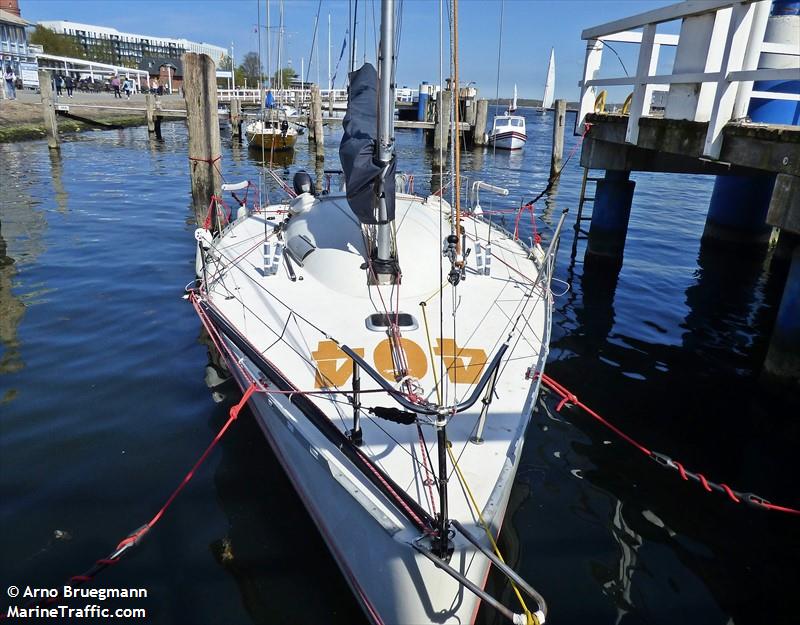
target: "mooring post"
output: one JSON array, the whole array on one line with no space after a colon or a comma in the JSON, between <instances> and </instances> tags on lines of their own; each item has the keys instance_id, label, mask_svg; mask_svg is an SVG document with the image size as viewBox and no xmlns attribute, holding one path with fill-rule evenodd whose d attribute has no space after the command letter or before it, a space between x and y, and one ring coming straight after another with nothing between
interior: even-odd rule
<instances>
[{"instance_id":1,"label":"mooring post","mask_svg":"<svg viewBox=\"0 0 800 625\"><path fill-rule=\"evenodd\" d=\"M450 124L450 111L452 100L452 92L449 90L441 90L437 96L437 111L435 120L434 139L434 145L435 149L447 150L449 144Z\"/></svg>"},{"instance_id":2,"label":"mooring post","mask_svg":"<svg viewBox=\"0 0 800 625\"><path fill-rule=\"evenodd\" d=\"M476 108L475 125L473 129L473 144L477 146L485 145L486 126L488 117L488 99L477 100Z\"/></svg>"},{"instance_id":3,"label":"mooring post","mask_svg":"<svg viewBox=\"0 0 800 625\"><path fill-rule=\"evenodd\" d=\"M764 365L764 372L770 379L775 380L787 387L796 391L800 390L800 245L796 245L792 256L790 268L788 273Z\"/></svg>"},{"instance_id":4,"label":"mooring post","mask_svg":"<svg viewBox=\"0 0 800 625\"><path fill-rule=\"evenodd\" d=\"M315 85L311 87L311 98L312 96L311 108L313 117L314 133L314 138L316 150L316 157L321 159L324 155L324 136L322 120L322 111L321 96L319 86Z\"/></svg>"},{"instance_id":5,"label":"mooring post","mask_svg":"<svg viewBox=\"0 0 800 625\"><path fill-rule=\"evenodd\" d=\"M328 118L333 117L334 94L334 93L333 89L329 89L328 94Z\"/></svg>"},{"instance_id":6,"label":"mooring post","mask_svg":"<svg viewBox=\"0 0 800 625\"><path fill-rule=\"evenodd\" d=\"M562 167L566 110L566 100L562 99L555 100L553 123L553 135L550 174L550 179L553 180L558 174Z\"/></svg>"},{"instance_id":7,"label":"mooring post","mask_svg":"<svg viewBox=\"0 0 800 625\"><path fill-rule=\"evenodd\" d=\"M215 65L210 56L204 54L186 53L183 56L184 78L183 90L186 106L188 133L188 146L193 204L198 225L203 223L212 196L219 196L221 192L220 162L221 157Z\"/></svg>"},{"instance_id":8,"label":"mooring post","mask_svg":"<svg viewBox=\"0 0 800 625\"><path fill-rule=\"evenodd\" d=\"M41 95L41 99L45 130L46 128L48 147L51 149L59 149L59 141L57 124L52 91L51 72L46 70L39 70L38 75Z\"/></svg>"},{"instance_id":9,"label":"mooring post","mask_svg":"<svg viewBox=\"0 0 800 625\"><path fill-rule=\"evenodd\" d=\"M241 137L241 128L242 124L241 111L241 101L237 98L232 98L230 105L230 115L231 133L233 137Z\"/></svg>"},{"instance_id":10,"label":"mooring post","mask_svg":"<svg viewBox=\"0 0 800 625\"><path fill-rule=\"evenodd\" d=\"M154 94L147 92L145 102L146 100L146 112L147 128L149 133L155 132L154 114L155 108Z\"/></svg>"}]
</instances>

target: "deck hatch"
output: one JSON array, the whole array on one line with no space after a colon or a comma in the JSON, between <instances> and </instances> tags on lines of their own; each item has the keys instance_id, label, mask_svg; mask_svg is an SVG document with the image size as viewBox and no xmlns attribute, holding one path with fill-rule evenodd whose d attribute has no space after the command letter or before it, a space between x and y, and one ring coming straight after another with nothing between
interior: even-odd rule
<instances>
[{"instance_id":1,"label":"deck hatch","mask_svg":"<svg viewBox=\"0 0 800 625\"><path fill-rule=\"evenodd\" d=\"M367 329L372 331L383 332L390 328L392 323L396 323L399 328L407 330L416 330L419 326L417 321L411 314L405 313L401 313L388 315L381 313L376 313L368 316L365 321Z\"/></svg>"}]
</instances>

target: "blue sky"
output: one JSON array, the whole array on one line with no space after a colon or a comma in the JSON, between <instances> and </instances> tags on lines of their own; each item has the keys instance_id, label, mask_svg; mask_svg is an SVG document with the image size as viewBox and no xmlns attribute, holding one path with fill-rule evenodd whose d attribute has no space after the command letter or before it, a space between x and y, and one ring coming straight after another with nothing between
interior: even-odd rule
<instances>
[{"instance_id":1,"label":"blue sky","mask_svg":"<svg viewBox=\"0 0 800 625\"><path fill-rule=\"evenodd\" d=\"M459 12L460 74L462 82L475 81L483 97L494 98L497 82L501 6L504 6L499 91L501 97L508 97L517 83L520 97L541 98L550 48L556 47L556 96L572 100L578 97L577 83L582 72L585 47L579 36L584 28L673 3L661 0L505 0L504 5L498 0L461 0ZM256 32L258 1L249 0L20 0L21 15L30 21L62 19L112 27L136 33L186 38L228 47L233 43L237 59L259 47ZM439 2L435 0L404 0L404 8L397 84L416 88L421 81L439 82ZM284 19L287 39L285 55L299 74L302 58L307 68L315 17L320 0L286 0ZM326 86L328 46L327 23L329 12L332 20L332 63L335 67L347 25L349 4L346 0L322 0L320 12L319 75L322 85ZM374 60L373 10L376 25L380 17L380 0L359 0L358 57L363 60L364 28L366 24L367 60ZM635 46L622 44L617 47L629 73L635 71ZM603 64L607 74L623 75L619 62L609 54ZM345 52L335 86L342 86L347 56ZM277 26L278 0L271 0L272 26ZM260 0L261 23L266 24L266 0ZM314 65L309 78L316 81L318 67Z\"/></svg>"}]
</instances>

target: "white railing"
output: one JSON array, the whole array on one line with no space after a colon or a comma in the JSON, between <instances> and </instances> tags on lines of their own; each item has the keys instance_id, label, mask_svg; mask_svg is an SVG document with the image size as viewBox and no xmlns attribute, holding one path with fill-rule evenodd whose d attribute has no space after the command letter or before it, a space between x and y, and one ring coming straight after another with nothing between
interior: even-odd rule
<instances>
[{"instance_id":1,"label":"white railing","mask_svg":"<svg viewBox=\"0 0 800 625\"><path fill-rule=\"evenodd\" d=\"M633 85L633 90L625 140L634 145L638 142L639 120L648 115L653 91L668 91L664 116L671 119L685 119L709 123L703 153L710 158L719 159L723 127L731 121L746 118L750 98L800 100L797 93L752 92L753 80L800 80L800 51L796 45L763 42L771 5L770 0L688 0L584 30L582 36L587 45L576 134L582 132L585 116L594 111L598 87ZM638 61L635 76L598 78L605 42L639 43ZM672 74L657 75L659 52L662 45L677 47ZM785 60L779 69L757 69L762 52L779 55ZM656 25L682 19L680 35L657 34Z\"/></svg>"},{"instance_id":2,"label":"white railing","mask_svg":"<svg viewBox=\"0 0 800 625\"><path fill-rule=\"evenodd\" d=\"M245 102L260 103L261 96L262 92L258 89L246 88L239 88L235 89L218 89L217 93L219 102L229 102L234 98ZM283 102L294 105L296 103L302 104L311 102L311 97L310 90L306 89L285 89L283 90L274 90L273 94L276 101ZM329 94L332 94L334 102L339 102L346 103L347 99L347 91L344 89L320 89L322 102L328 102L329 98Z\"/></svg>"}]
</instances>

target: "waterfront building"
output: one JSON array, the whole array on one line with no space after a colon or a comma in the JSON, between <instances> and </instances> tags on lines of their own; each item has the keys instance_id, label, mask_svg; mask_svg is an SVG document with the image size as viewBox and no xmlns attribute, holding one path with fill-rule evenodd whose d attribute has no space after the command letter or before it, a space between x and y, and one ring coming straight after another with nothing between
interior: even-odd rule
<instances>
[{"instance_id":1,"label":"waterfront building","mask_svg":"<svg viewBox=\"0 0 800 625\"><path fill-rule=\"evenodd\" d=\"M26 85L37 85L35 52L41 52L41 48L28 43L27 38L26 27L31 24L22 18L17 0L0 0L0 66L4 70L9 65L19 79Z\"/></svg>"},{"instance_id":2,"label":"waterfront building","mask_svg":"<svg viewBox=\"0 0 800 625\"><path fill-rule=\"evenodd\" d=\"M38 24L59 34L71 36L82 46L89 58L114 64L135 67L150 59L167 59L178 60L186 52L204 53L210 56L218 65L227 53L226 48L201 42L193 42L186 39L180 39L122 32L110 27L92 25L62 20L39 21Z\"/></svg>"}]
</instances>

